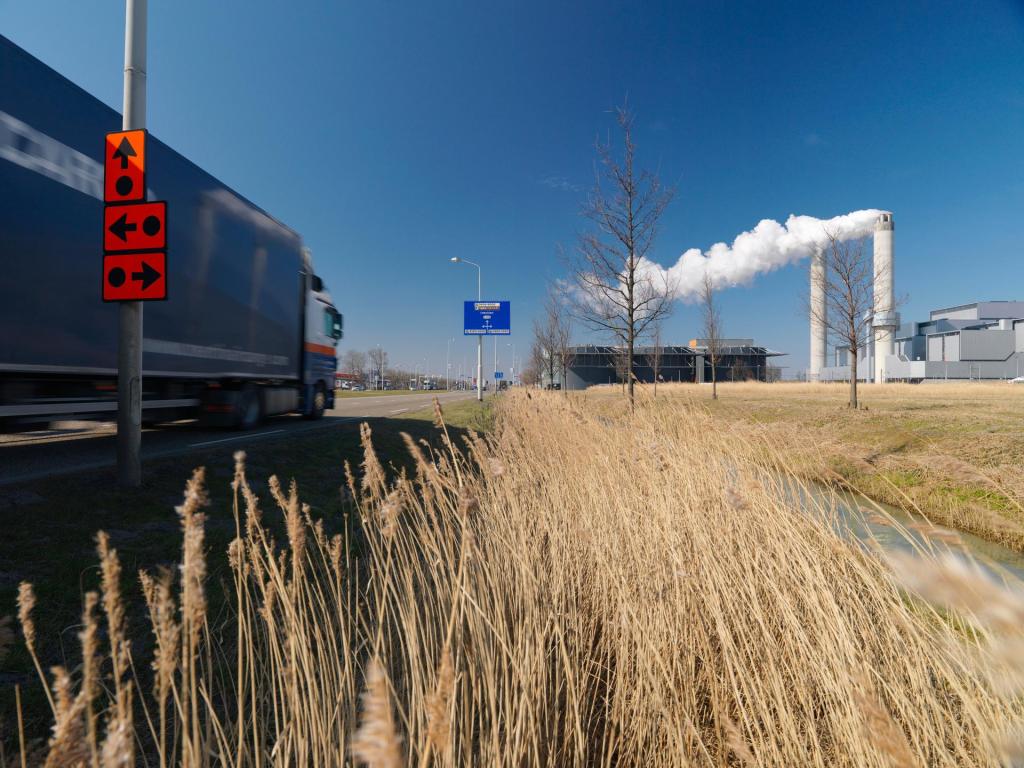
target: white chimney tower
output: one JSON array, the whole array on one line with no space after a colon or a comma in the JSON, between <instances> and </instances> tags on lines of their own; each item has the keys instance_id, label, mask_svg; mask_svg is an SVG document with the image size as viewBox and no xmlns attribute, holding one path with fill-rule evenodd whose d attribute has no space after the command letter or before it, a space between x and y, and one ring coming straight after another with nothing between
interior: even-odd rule
<instances>
[{"instance_id":1,"label":"white chimney tower","mask_svg":"<svg viewBox=\"0 0 1024 768\"><path fill-rule=\"evenodd\" d=\"M899 324L899 315L895 312L894 281L894 223L892 213L881 213L876 221L873 242L873 254L874 280L873 289L874 311L872 325L874 333L874 382L880 384L885 382L885 365L886 357L895 353L894 337Z\"/></svg>"},{"instance_id":2,"label":"white chimney tower","mask_svg":"<svg viewBox=\"0 0 1024 768\"><path fill-rule=\"evenodd\" d=\"M825 272L826 268L824 250L818 246L811 255L810 278L810 365L808 380L814 382L820 381L822 369L826 366L827 346L827 340L825 280Z\"/></svg>"}]
</instances>

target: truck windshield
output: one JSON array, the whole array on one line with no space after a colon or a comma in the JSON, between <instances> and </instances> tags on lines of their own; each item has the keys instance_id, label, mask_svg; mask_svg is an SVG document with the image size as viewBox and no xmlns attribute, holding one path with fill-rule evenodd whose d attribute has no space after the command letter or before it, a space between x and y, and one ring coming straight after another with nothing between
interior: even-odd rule
<instances>
[{"instance_id":1,"label":"truck windshield","mask_svg":"<svg viewBox=\"0 0 1024 768\"><path fill-rule=\"evenodd\" d=\"M324 333L334 339L341 339L343 336L343 316L333 308L329 307L324 310L324 320L325 328Z\"/></svg>"}]
</instances>

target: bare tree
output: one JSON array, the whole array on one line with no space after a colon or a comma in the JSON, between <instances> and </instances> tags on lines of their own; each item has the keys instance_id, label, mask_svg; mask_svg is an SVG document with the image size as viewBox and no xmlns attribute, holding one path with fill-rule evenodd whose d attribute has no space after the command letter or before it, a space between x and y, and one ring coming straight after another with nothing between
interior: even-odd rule
<instances>
[{"instance_id":1,"label":"bare tree","mask_svg":"<svg viewBox=\"0 0 1024 768\"><path fill-rule=\"evenodd\" d=\"M654 243L660 218L675 192L663 186L656 174L635 168L636 152L632 134L633 116L624 107L615 111L622 137L621 153L614 152L610 141L597 144L598 172L594 188L583 208L582 214L592 223L591 230L580 235L571 269L576 290L573 294L574 313L589 328L609 335L624 348L626 372L625 380L631 408L634 401L634 379L632 375L636 342L651 325L669 314L675 290L667 272L647 259Z\"/></svg>"},{"instance_id":2,"label":"bare tree","mask_svg":"<svg viewBox=\"0 0 1024 768\"><path fill-rule=\"evenodd\" d=\"M716 293L711 276L706 270L701 287L700 298L702 309L702 329L704 336L703 340L706 346L706 355L710 363L712 387L712 399L717 399L717 367L721 356L722 340L720 311L716 299Z\"/></svg>"},{"instance_id":3,"label":"bare tree","mask_svg":"<svg viewBox=\"0 0 1024 768\"><path fill-rule=\"evenodd\" d=\"M616 375L616 379L621 385L623 393L625 395L628 375L630 370L628 357L625 346L617 346L613 348L612 357Z\"/></svg>"},{"instance_id":4,"label":"bare tree","mask_svg":"<svg viewBox=\"0 0 1024 768\"><path fill-rule=\"evenodd\" d=\"M531 351L532 361L536 364L539 376L543 379L546 373L548 385L554 386L557 361L555 353L555 344L550 326L547 321L546 312L542 317L534 319L534 339Z\"/></svg>"},{"instance_id":5,"label":"bare tree","mask_svg":"<svg viewBox=\"0 0 1024 768\"><path fill-rule=\"evenodd\" d=\"M379 347L369 349L368 356L371 367L371 381L377 380L379 389L383 387L383 379L386 366L387 366L388 356L386 351Z\"/></svg>"},{"instance_id":6,"label":"bare tree","mask_svg":"<svg viewBox=\"0 0 1024 768\"><path fill-rule=\"evenodd\" d=\"M525 365L520 374L520 380L524 386L537 386L542 385L542 374L545 363L543 353L538 344L534 341L531 345L530 353Z\"/></svg>"},{"instance_id":7,"label":"bare tree","mask_svg":"<svg viewBox=\"0 0 1024 768\"><path fill-rule=\"evenodd\" d=\"M553 352L559 368L562 392L567 392L568 381L567 376L569 367L572 363L573 353L571 345L572 319L565 302L564 295L553 285L549 290L545 305L550 331Z\"/></svg>"},{"instance_id":8,"label":"bare tree","mask_svg":"<svg viewBox=\"0 0 1024 768\"><path fill-rule=\"evenodd\" d=\"M358 375L361 379L365 376L367 367L367 357L365 353L361 351L351 349L346 351L342 359L342 366L343 372Z\"/></svg>"},{"instance_id":9,"label":"bare tree","mask_svg":"<svg viewBox=\"0 0 1024 768\"><path fill-rule=\"evenodd\" d=\"M534 380L532 383L543 386L543 381L544 375L547 370L548 362L542 343L535 337L531 345L529 357L526 368L523 373L523 383L530 384L526 376L527 371L531 372Z\"/></svg>"},{"instance_id":10,"label":"bare tree","mask_svg":"<svg viewBox=\"0 0 1024 768\"><path fill-rule=\"evenodd\" d=\"M657 392L657 386L659 379L663 353L662 344L662 327L661 323L656 323L651 334L651 338L653 345L648 356L649 363L653 373L654 385L653 394L656 398Z\"/></svg>"},{"instance_id":11,"label":"bare tree","mask_svg":"<svg viewBox=\"0 0 1024 768\"><path fill-rule=\"evenodd\" d=\"M562 390L566 389L568 368L572 363L573 354L571 344L572 323L570 314L563 293L558 286L550 285L542 309L542 315L534 320L534 342L542 357L541 370L547 373L550 383L554 383L556 371L560 376Z\"/></svg>"},{"instance_id":12,"label":"bare tree","mask_svg":"<svg viewBox=\"0 0 1024 768\"><path fill-rule=\"evenodd\" d=\"M556 348L558 352L558 358L561 372L562 390L565 393L568 389L568 368L572 366L575 354L567 336L563 338L559 342Z\"/></svg>"},{"instance_id":13,"label":"bare tree","mask_svg":"<svg viewBox=\"0 0 1024 768\"><path fill-rule=\"evenodd\" d=\"M859 408L858 393L858 357L869 329L874 311L873 288L873 259L867 249L863 239L841 241L833 233L826 231L827 242L823 247L824 270L815 273L816 286L825 297L825 310L806 302L812 320L822 324L837 345L845 345L849 351L850 374L849 407Z\"/></svg>"}]
</instances>

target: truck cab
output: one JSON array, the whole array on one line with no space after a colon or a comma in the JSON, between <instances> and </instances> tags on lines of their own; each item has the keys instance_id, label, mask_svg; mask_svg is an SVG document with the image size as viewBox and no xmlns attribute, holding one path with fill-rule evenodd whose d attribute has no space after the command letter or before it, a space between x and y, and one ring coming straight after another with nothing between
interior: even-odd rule
<instances>
[{"instance_id":1,"label":"truck cab","mask_svg":"<svg viewBox=\"0 0 1024 768\"><path fill-rule=\"evenodd\" d=\"M302 413L309 418L320 418L326 410L334 406L334 384L337 367L336 348L339 341L343 336L343 316L336 308L320 277L309 271L308 276L303 353L303 386Z\"/></svg>"}]
</instances>

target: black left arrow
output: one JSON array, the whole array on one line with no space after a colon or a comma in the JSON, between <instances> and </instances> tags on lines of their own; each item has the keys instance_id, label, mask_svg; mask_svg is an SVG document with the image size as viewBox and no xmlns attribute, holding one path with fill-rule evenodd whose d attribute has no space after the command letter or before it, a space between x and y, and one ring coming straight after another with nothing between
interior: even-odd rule
<instances>
[{"instance_id":1,"label":"black left arrow","mask_svg":"<svg viewBox=\"0 0 1024 768\"><path fill-rule=\"evenodd\" d=\"M126 234L137 230L137 225L133 223L129 223L127 217L127 213L125 213L108 227L110 232L126 243L127 239Z\"/></svg>"},{"instance_id":2,"label":"black left arrow","mask_svg":"<svg viewBox=\"0 0 1024 768\"><path fill-rule=\"evenodd\" d=\"M143 261L141 272L132 272L132 281L141 281L143 290L147 290L155 281L161 277L161 273L152 267L147 263Z\"/></svg>"},{"instance_id":3,"label":"black left arrow","mask_svg":"<svg viewBox=\"0 0 1024 768\"><path fill-rule=\"evenodd\" d=\"M129 158L137 155L127 137L123 137L119 145L112 155L112 159L121 159L121 169L128 169Z\"/></svg>"}]
</instances>

